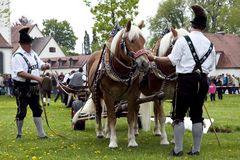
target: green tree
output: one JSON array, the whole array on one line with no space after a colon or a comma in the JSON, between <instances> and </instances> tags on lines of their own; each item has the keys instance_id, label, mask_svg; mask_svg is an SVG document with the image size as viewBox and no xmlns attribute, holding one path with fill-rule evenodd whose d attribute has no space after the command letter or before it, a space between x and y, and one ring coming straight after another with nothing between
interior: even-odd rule
<instances>
[{"instance_id":1,"label":"green tree","mask_svg":"<svg viewBox=\"0 0 240 160\"><path fill-rule=\"evenodd\" d=\"M91 43L91 49L93 52L99 50L100 48L98 41L97 34L96 36L96 31L97 30L93 29L93 39Z\"/></svg>"},{"instance_id":2,"label":"green tree","mask_svg":"<svg viewBox=\"0 0 240 160\"><path fill-rule=\"evenodd\" d=\"M93 34L98 40L99 44L95 43L91 44L95 46L93 47L92 45L92 49L100 49L105 42L107 41L110 36L110 33L114 26L117 20L121 26L125 26L125 25L129 19L133 19L138 13L138 4L139 0L100 0L95 6L91 6L91 3L92 4L90 0L84 0L85 4L91 8L91 12L94 16L95 22L93 28ZM95 40L93 36L93 39L95 42L96 38Z\"/></svg>"},{"instance_id":3,"label":"green tree","mask_svg":"<svg viewBox=\"0 0 240 160\"><path fill-rule=\"evenodd\" d=\"M84 40L84 53L88 55L89 54L91 54L90 47L90 42L89 33L88 35L87 31L85 31Z\"/></svg>"},{"instance_id":4,"label":"green tree","mask_svg":"<svg viewBox=\"0 0 240 160\"><path fill-rule=\"evenodd\" d=\"M168 26L174 26L178 28L184 27L189 23L189 19L185 13L189 10L187 10L187 5L186 0L167 0L160 3L159 2L159 6L157 12L155 16L148 19L148 21L150 24L149 30L152 37L148 43L148 47L152 47L159 37L164 28Z\"/></svg>"},{"instance_id":5,"label":"green tree","mask_svg":"<svg viewBox=\"0 0 240 160\"><path fill-rule=\"evenodd\" d=\"M219 18L218 18L220 26L218 28L219 30L224 31L228 33L236 34L240 35L240 17L239 19L240 12L239 7L240 9L240 1L238 0L233 0L231 1L230 1L229 5L227 5L221 10Z\"/></svg>"},{"instance_id":6,"label":"green tree","mask_svg":"<svg viewBox=\"0 0 240 160\"><path fill-rule=\"evenodd\" d=\"M10 24L10 9L9 4L10 6L10 1L8 0L1 0L0 5L0 26L9 26Z\"/></svg>"},{"instance_id":7,"label":"green tree","mask_svg":"<svg viewBox=\"0 0 240 160\"><path fill-rule=\"evenodd\" d=\"M69 23L66 20L59 22L55 19L46 19L48 20L44 20L43 23L44 29L43 27L42 33L46 36L52 36L64 51L65 55L70 55L74 52L70 52L75 49L76 42L77 38L74 34L73 30Z\"/></svg>"}]
</instances>

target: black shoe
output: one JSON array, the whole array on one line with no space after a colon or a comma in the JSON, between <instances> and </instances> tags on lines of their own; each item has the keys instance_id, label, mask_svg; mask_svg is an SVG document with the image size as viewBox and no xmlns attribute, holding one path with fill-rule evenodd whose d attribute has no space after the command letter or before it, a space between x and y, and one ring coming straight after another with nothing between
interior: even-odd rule
<instances>
[{"instance_id":1,"label":"black shoe","mask_svg":"<svg viewBox=\"0 0 240 160\"><path fill-rule=\"evenodd\" d=\"M48 136L44 135L46 136L40 137L38 138L40 139L48 139Z\"/></svg>"},{"instance_id":2,"label":"black shoe","mask_svg":"<svg viewBox=\"0 0 240 160\"><path fill-rule=\"evenodd\" d=\"M179 157L183 155L183 151L181 151L177 153L175 153L174 148L170 153L171 156L174 156Z\"/></svg>"},{"instance_id":3,"label":"black shoe","mask_svg":"<svg viewBox=\"0 0 240 160\"><path fill-rule=\"evenodd\" d=\"M19 135L19 133L16 137L16 139L22 139L22 135Z\"/></svg>"},{"instance_id":4,"label":"black shoe","mask_svg":"<svg viewBox=\"0 0 240 160\"><path fill-rule=\"evenodd\" d=\"M197 155L196 156L200 155L200 152L196 151L197 152L192 152L192 150L186 153L189 155L193 156Z\"/></svg>"}]
</instances>

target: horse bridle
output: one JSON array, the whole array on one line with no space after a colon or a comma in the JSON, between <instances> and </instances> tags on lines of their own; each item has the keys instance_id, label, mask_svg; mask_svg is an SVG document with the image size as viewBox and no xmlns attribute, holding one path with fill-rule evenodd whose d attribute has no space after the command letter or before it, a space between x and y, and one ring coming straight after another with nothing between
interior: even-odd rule
<instances>
[{"instance_id":1,"label":"horse bridle","mask_svg":"<svg viewBox=\"0 0 240 160\"><path fill-rule=\"evenodd\" d=\"M123 49L125 54L131 58L131 59L135 61L137 58L145 54L146 55L147 55L147 51L145 49L141 49L136 52L132 51L129 50L126 44L126 40L128 36L128 32L127 34L125 31L124 29L121 41L120 45L121 43L121 48Z\"/></svg>"}]
</instances>

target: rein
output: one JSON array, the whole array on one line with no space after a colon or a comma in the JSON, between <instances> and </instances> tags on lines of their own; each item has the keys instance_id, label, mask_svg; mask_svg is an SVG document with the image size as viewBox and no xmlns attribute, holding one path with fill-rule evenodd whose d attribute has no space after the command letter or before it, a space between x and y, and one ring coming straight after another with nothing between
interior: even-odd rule
<instances>
[{"instance_id":1,"label":"rein","mask_svg":"<svg viewBox=\"0 0 240 160\"><path fill-rule=\"evenodd\" d=\"M106 46L107 50L104 51L105 55L103 58L104 67L107 73L107 74L112 80L123 83L128 86L130 85L135 78L139 75L139 71L136 68L136 64L134 64L130 66L128 66L121 61L120 59L115 56L113 52L112 53L110 49L110 45L108 42ZM116 62L128 70L130 71L127 74L123 75L122 75L119 73L117 71L113 63L114 58L116 61L114 62ZM135 61L135 59L129 56L129 58L130 58ZM126 77L128 78L125 78Z\"/></svg>"},{"instance_id":2,"label":"rein","mask_svg":"<svg viewBox=\"0 0 240 160\"><path fill-rule=\"evenodd\" d=\"M175 81L177 79L177 75L176 72L171 73L168 75L164 74L161 70L161 69L158 68L157 65L152 63L151 66L152 70L156 77L158 77L160 79L170 81Z\"/></svg>"},{"instance_id":3,"label":"rein","mask_svg":"<svg viewBox=\"0 0 240 160\"><path fill-rule=\"evenodd\" d=\"M43 105L44 104L43 101L42 95L40 91L41 103L42 101L44 115L45 116L45 120L48 127L51 131L51 132L57 136L58 136L65 139L70 139L68 138L67 137L57 133L51 128L49 123L46 109L45 105ZM56 78L53 73L51 66L49 69L54 77L55 78ZM45 72L44 70L43 75Z\"/></svg>"}]
</instances>

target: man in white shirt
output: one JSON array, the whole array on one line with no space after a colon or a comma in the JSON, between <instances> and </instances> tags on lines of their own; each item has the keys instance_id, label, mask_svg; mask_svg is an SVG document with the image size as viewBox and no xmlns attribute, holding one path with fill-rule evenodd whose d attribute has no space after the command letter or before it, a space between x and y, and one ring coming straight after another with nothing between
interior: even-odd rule
<instances>
[{"instance_id":1,"label":"man in white shirt","mask_svg":"<svg viewBox=\"0 0 240 160\"><path fill-rule=\"evenodd\" d=\"M22 131L23 121L26 115L27 111L27 106L29 105L31 109L33 114L33 118L37 131L39 138L43 139L48 138L44 131L42 125L42 110L41 106L39 102L39 88L38 83L41 83L43 79L40 75L40 70L45 70L50 67L48 63L44 63L32 49L31 44L33 40L28 34L29 27L25 27L20 30L20 41L19 39L20 46L18 50L14 54L12 58L12 76L14 83L14 92L16 97L17 109L16 119L17 131L17 139L21 139L23 134Z\"/></svg>"},{"instance_id":2,"label":"man in white shirt","mask_svg":"<svg viewBox=\"0 0 240 160\"><path fill-rule=\"evenodd\" d=\"M174 121L174 132L175 146L173 150L171 151L171 155L176 156L183 156L183 148L184 124L184 117L189 109L190 117L193 123L192 128L193 141L193 145L191 149L188 153L190 155L200 155L200 148L203 130L203 119L202 115L203 111L202 106L203 108L204 99L208 91L207 74L214 69L215 61L215 50L211 42L206 38L202 32L206 27L207 22L207 18L206 14L204 10L201 6L195 5L191 7L195 14L195 18L191 21L192 25L190 34L188 36L180 37L176 42L173 48L171 53L166 57L158 57L149 55L149 60L160 64L171 65L176 66L176 72L178 75L176 91L176 95L173 106L173 113L172 117Z\"/></svg>"}]
</instances>

